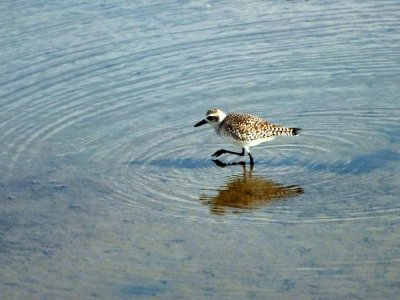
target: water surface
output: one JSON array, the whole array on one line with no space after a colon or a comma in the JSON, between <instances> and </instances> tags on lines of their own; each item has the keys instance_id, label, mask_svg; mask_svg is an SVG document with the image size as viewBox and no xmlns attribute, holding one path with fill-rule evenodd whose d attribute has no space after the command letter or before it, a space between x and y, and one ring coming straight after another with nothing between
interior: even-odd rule
<instances>
[{"instance_id":1,"label":"water surface","mask_svg":"<svg viewBox=\"0 0 400 300\"><path fill-rule=\"evenodd\" d=\"M343 3L304 1L248 1L244 3L225 1L134 2L112 1L100 3L72 2L1 2L0 7L0 131L0 202L1 298L114 299L146 298L181 299L328 298L395 299L400 292L400 217L400 108L399 104L400 46L400 4L396 1L380 1L351 1ZM248 112L282 125L304 128L300 136L286 137L252 148L255 164L252 170L246 165L220 166L240 161L233 155L220 156L220 164L212 162L211 154L222 148L238 150L218 139L209 127L192 127L213 106L228 112Z\"/></svg>"}]
</instances>

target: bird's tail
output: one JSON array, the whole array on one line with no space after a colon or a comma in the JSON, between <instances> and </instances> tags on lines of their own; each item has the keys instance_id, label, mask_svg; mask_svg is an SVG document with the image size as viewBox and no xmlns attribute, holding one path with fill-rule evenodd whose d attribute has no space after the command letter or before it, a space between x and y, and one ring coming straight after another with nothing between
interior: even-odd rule
<instances>
[{"instance_id":1,"label":"bird's tail","mask_svg":"<svg viewBox=\"0 0 400 300\"><path fill-rule=\"evenodd\" d=\"M301 128L293 128L276 126L270 130L272 136L290 136L299 135L299 130L300 132Z\"/></svg>"},{"instance_id":2,"label":"bird's tail","mask_svg":"<svg viewBox=\"0 0 400 300\"><path fill-rule=\"evenodd\" d=\"M291 135L295 135L293 136L298 135L299 135L299 132L303 129L299 128L290 128L291 132Z\"/></svg>"}]
</instances>

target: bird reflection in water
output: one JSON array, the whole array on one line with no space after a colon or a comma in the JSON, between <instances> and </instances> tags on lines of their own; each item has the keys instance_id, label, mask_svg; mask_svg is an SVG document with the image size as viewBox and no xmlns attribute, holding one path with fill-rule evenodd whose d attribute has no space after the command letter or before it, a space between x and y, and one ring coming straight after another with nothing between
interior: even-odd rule
<instances>
[{"instance_id":1,"label":"bird reflection in water","mask_svg":"<svg viewBox=\"0 0 400 300\"><path fill-rule=\"evenodd\" d=\"M243 168L243 174L231 176L224 186L219 189L216 196L200 195L200 203L210 206L210 212L219 215L223 215L230 212L233 213L239 213L260 208L263 206L270 204L278 200L301 195L305 192L299 185L290 185L286 186L269 180L257 175L252 174L253 169L251 165L249 171L246 170L245 162L240 162L227 164L217 160L212 161L221 168L234 165L241 165Z\"/></svg>"}]
</instances>

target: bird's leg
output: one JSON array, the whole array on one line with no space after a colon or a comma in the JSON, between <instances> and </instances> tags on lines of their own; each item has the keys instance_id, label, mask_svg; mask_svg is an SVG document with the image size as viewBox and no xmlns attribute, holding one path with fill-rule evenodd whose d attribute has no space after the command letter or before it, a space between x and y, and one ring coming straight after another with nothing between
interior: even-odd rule
<instances>
[{"instance_id":1,"label":"bird's leg","mask_svg":"<svg viewBox=\"0 0 400 300\"><path fill-rule=\"evenodd\" d=\"M217 151L213 154L212 155L212 156L217 157L218 157L223 154L228 153L237 155L242 156L246 155L245 154L245 150L246 149L242 148L242 152L241 153L237 152L235 152L227 150L221 149Z\"/></svg>"},{"instance_id":2,"label":"bird's leg","mask_svg":"<svg viewBox=\"0 0 400 300\"><path fill-rule=\"evenodd\" d=\"M249 151L248 154L250 158L250 163L251 169L254 165L254 161L252 156Z\"/></svg>"}]
</instances>

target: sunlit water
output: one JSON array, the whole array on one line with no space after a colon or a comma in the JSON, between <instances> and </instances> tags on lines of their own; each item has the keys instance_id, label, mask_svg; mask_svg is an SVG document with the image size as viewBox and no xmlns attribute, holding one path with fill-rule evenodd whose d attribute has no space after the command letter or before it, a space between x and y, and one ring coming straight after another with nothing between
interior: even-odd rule
<instances>
[{"instance_id":1,"label":"sunlit water","mask_svg":"<svg viewBox=\"0 0 400 300\"><path fill-rule=\"evenodd\" d=\"M129 299L140 298L195 299L295 298L314 299L396 299L400 291L400 101L400 5L398 1L348 1L340 4L312 1L233 1L125 2L12 2L2 1L0 5L0 165L0 293L2 299ZM249 112L281 125L304 128L300 136L286 137L252 148L255 164L253 169L236 165L222 168L211 161L211 154L220 149L240 150L220 140L209 127L192 127L213 106L229 112ZM240 161L235 155L220 156L221 164Z\"/></svg>"}]
</instances>

